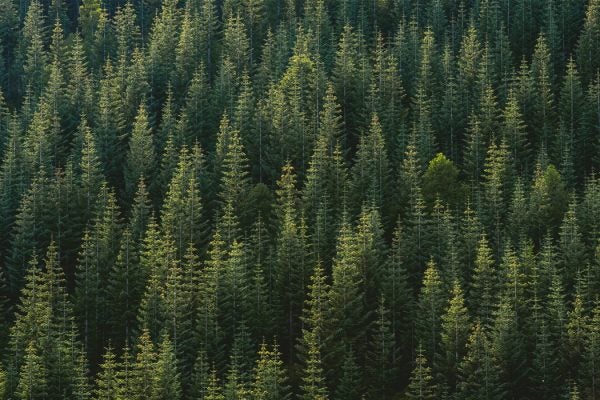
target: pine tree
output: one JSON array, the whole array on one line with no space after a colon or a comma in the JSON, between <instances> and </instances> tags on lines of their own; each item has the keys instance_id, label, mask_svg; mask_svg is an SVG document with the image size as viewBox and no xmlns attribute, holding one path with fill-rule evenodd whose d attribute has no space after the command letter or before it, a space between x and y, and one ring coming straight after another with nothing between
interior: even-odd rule
<instances>
[{"instance_id":1,"label":"pine tree","mask_svg":"<svg viewBox=\"0 0 600 400\"><path fill-rule=\"evenodd\" d=\"M119 365L113 352L112 348L108 347L104 354L102 363L100 365L100 370L96 378L96 388L94 392L94 399L99 400L116 400L118 395L119 388L121 383L118 378L118 371Z\"/></svg>"},{"instance_id":2,"label":"pine tree","mask_svg":"<svg viewBox=\"0 0 600 400\"><path fill-rule=\"evenodd\" d=\"M494 325L490 334L490 338L492 347L492 351L500 369L500 379L504 383L505 389L509 396L515 396L526 391L528 386L527 377L528 373L527 368L527 362L523 355L525 352L525 344L522 338L519 328L520 321L509 294L500 298L495 317Z\"/></svg>"},{"instance_id":3,"label":"pine tree","mask_svg":"<svg viewBox=\"0 0 600 400\"><path fill-rule=\"evenodd\" d=\"M437 398L437 388L432 376L431 369L427 364L427 360L424 354L424 350L419 346L415 363L415 366L412 372L406 394L409 399L429 400Z\"/></svg>"},{"instance_id":4,"label":"pine tree","mask_svg":"<svg viewBox=\"0 0 600 400\"><path fill-rule=\"evenodd\" d=\"M213 368L211 372L210 380L209 380L206 388L205 393L204 399L209 400L225 400L225 397L223 396L221 388L218 381L215 369Z\"/></svg>"},{"instance_id":5,"label":"pine tree","mask_svg":"<svg viewBox=\"0 0 600 400\"><path fill-rule=\"evenodd\" d=\"M592 315L588 323L585 335L585 349L582 374L586 394L592 398L596 397L600 389L598 378L598 361L600 358L600 333L599 329L600 315L600 307L596 306L593 310Z\"/></svg>"},{"instance_id":6,"label":"pine tree","mask_svg":"<svg viewBox=\"0 0 600 400\"><path fill-rule=\"evenodd\" d=\"M526 129L520 109L517 97L513 90L510 90L508 96L505 108L503 112L503 140L507 145L513 163L515 163L515 171L528 171L531 163L530 156L530 148L526 134Z\"/></svg>"},{"instance_id":7,"label":"pine tree","mask_svg":"<svg viewBox=\"0 0 600 400\"><path fill-rule=\"evenodd\" d=\"M455 280L446 311L442 318L441 329L440 355L437 367L444 376L446 386L452 394L456 390L458 367L466 353L466 346L471 330L469 313L465 305L465 299L459 282Z\"/></svg>"},{"instance_id":8,"label":"pine tree","mask_svg":"<svg viewBox=\"0 0 600 400\"><path fill-rule=\"evenodd\" d=\"M143 292L143 285L147 279L147 275L140 267L137 249L130 232L126 229L122 236L120 249L115 264L109 272L107 292L108 290L107 301L110 311L109 323L114 334L112 335L112 343L121 347L125 345L130 346L133 341L133 334L136 330L136 315Z\"/></svg>"},{"instance_id":9,"label":"pine tree","mask_svg":"<svg viewBox=\"0 0 600 400\"><path fill-rule=\"evenodd\" d=\"M440 340L441 326L441 319L446 298L443 285L436 265L432 259L428 264L423 279L423 285L419 297L418 307L419 311L417 319L417 336L420 343L424 343L423 350L428 358L432 360L435 366L438 349L437 348Z\"/></svg>"},{"instance_id":10,"label":"pine tree","mask_svg":"<svg viewBox=\"0 0 600 400\"><path fill-rule=\"evenodd\" d=\"M400 77L397 73L398 67L398 61L391 48L386 41L381 33L377 33L375 46L372 53L373 63L370 87L367 102L369 108L380 117L382 128L390 159L394 159L400 155L403 150L403 131L406 127L405 126L404 118L407 117L407 111L403 103L405 99L405 91Z\"/></svg>"},{"instance_id":11,"label":"pine tree","mask_svg":"<svg viewBox=\"0 0 600 400\"><path fill-rule=\"evenodd\" d=\"M219 200L224 204L232 204L235 216L241 217L244 209L244 199L247 195L249 190L249 173L248 160L238 130L231 128L229 121L228 116L224 114L217 139L217 144L215 166L215 174L220 183Z\"/></svg>"},{"instance_id":12,"label":"pine tree","mask_svg":"<svg viewBox=\"0 0 600 400\"><path fill-rule=\"evenodd\" d=\"M353 194L353 205L356 210L365 203L369 205L383 210L387 210L386 198L388 198L389 176L389 166L388 157L385 149L386 147L380 122L377 115L373 114L370 128L368 134L361 136L358 145L355 163L352 172L352 181L350 186Z\"/></svg>"},{"instance_id":13,"label":"pine tree","mask_svg":"<svg viewBox=\"0 0 600 400\"><path fill-rule=\"evenodd\" d=\"M176 142L179 146L185 144L189 146L198 140L202 148L210 148L212 143L207 136L207 132L214 124L214 119L212 107L210 100L210 86L204 64L200 63L195 71L188 88L182 108L178 123L178 136Z\"/></svg>"},{"instance_id":14,"label":"pine tree","mask_svg":"<svg viewBox=\"0 0 600 400\"><path fill-rule=\"evenodd\" d=\"M358 242L358 247L360 259L359 265L362 284L367 304L376 304L380 298L379 292L380 292L382 276L385 265L387 253L387 249L384 238L384 230L380 218L380 214L376 208L364 206L358 218L356 229L356 238Z\"/></svg>"},{"instance_id":15,"label":"pine tree","mask_svg":"<svg viewBox=\"0 0 600 400\"><path fill-rule=\"evenodd\" d=\"M580 294L576 294L573 303L572 310L568 313L567 332L567 341L569 349L569 353L567 359L570 371L579 371L581 367L582 357L584 352L585 342L585 330L588 323L587 315L584 314L584 305ZM571 379L576 379L580 375L576 372L571 372Z\"/></svg>"},{"instance_id":16,"label":"pine tree","mask_svg":"<svg viewBox=\"0 0 600 400\"><path fill-rule=\"evenodd\" d=\"M340 36L332 73L337 97L339 99L342 109L343 127L345 136L349 146L355 145L357 136L361 126L360 122L362 118L360 104L364 95L361 91L360 76L360 62L362 55L359 51L360 47L360 40L359 35L355 32L350 24L345 24Z\"/></svg>"},{"instance_id":17,"label":"pine tree","mask_svg":"<svg viewBox=\"0 0 600 400\"><path fill-rule=\"evenodd\" d=\"M77 400L88 400L92 399L92 391L91 384L89 378L89 372L88 363L85 354L83 350L75 350L76 364L76 375L73 380L72 388L73 398Z\"/></svg>"},{"instance_id":18,"label":"pine tree","mask_svg":"<svg viewBox=\"0 0 600 400\"><path fill-rule=\"evenodd\" d=\"M314 0L304 3L304 17L303 21L305 30L314 32L316 52L324 60L330 62L333 50L331 41L332 31L331 21L327 9L326 2L322 0Z\"/></svg>"},{"instance_id":19,"label":"pine tree","mask_svg":"<svg viewBox=\"0 0 600 400\"><path fill-rule=\"evenodd\" d=\"M164 335L157 352L155 383L153 393L151 398L162 399L168 399L179 400L181 397L181 385L179 379L179 375L177 366L177 362L172 344L167 335Z\"/></svg>"},{"instance_id":20,"label":"pine tree","mask_svg":"<svg viewBox=\"0 0 600 400\"><path fill-rule=\"evenodd\" d=\"M121 149L119 145L119 137L123 133L124 125L124 116L122 111L122 107L115 107L115 104L121 104L122 100L115 70L111 62L107 61L104 67L103 74L98 91L98 99L94 117L95 125L94 133L96 140L96 145L99 158L104 169L105 176L114 186L119 181L118 176L125 154Z\"/></svg>"},{"instance_id":21,"label":"pine tree","mask_svg":"<svg viewBox=\"0 0 600 400\"><path fill-rule=\"evenodd\" d=\"M470 295L470 300L471 308L479 318L483 326L490 324L498 295L499 279L497 272L494 267L494 260L486 236L482 235L479 241L473 274Z\"/></svg>"},{"instance_id":22,"label":"pine tree","mask_svg":"<svg viewBox=\"0 0 600 400\"><path fill-rule=\"evenodd\" d=\"M324 400L328 399L327 388L325 383L324 374L321 362L321 352L317 335L314 330L306 333L305 331L303 340L307 349L307 354L306 365L303 370L302 375L302 382L301 389L302 395L299 397L304 400Z\"/></svg>"},{"instance_id":23,"label":"pine tree","mask_svg":"<svg viewBox=\"0 0 600 400\"><path fill-rule=\"evenodd\" d=\"M183 13L176 51L176 59L175 68L172 72L172 76L171 80L175 87L178 93L183 92L192 78L196 67L202 59L203 54L201 52L200 47L202 43L202 37L200 36L201 28L201 16L198 10L194 10L191 2L187 3Z\"/></svg>"},{"instance_id":24,"label":"pine tree","mask_svg":"<svg viewBox=\"0 0 600 400\"><path fill-rule=\"evenodd\" d=\"M221 329L217 320L218 314L218 308L220 297L218 294L219 287L227 257L227 252L225 244L219 232L216 231L209 245L205 270L205 273L201 275L198 290L198 296L199 300L197 318L197 324L200 341L205 352L216 363L225 362L221 358Z\"/></svg>"},{"instance_id":25,"label":"pine tree","mask_svg":"<svg viewBox=\"0 0 600 400\"><path fill-rule=\"evenodd\" d=\"M276 344L270 348L264 342L260 347L258 354L258 359L254 371L254 381L252 387L251 395L253 399L262 400L289 399L291 396L285 373L278 348Z\"/></svg>"},{"instance_id":26,"label":"pine tree","mask_svg":"<svg viewBox=\"0 0 600 400\"><path fill-rule=\"evenodd\" d=\"M435 135L433 131L432 120L433 97L437 89L437 85L435 73L432 66L436 65L435 41L432 30L427 30L424 34L421 46L421 64L418 73L418 81L414 101L413 111L414 115L413 128L414 134L417 138L417 143L418 151L423 160L429 160L433 158L437 147Z\"/></svg>"},{"instance_id":27,"label":"pine tree","mask_svg":"<svg viewBox=\"0 0 600 400\"><path fill-rule=\"evenodd\" d=\"M381 291L384 297L387 299L390 312L391 329L395 336L395 341L397 348L392 351L392 356L396 356L410 348L411 344L408 338L413 314L415 309L413 292L409 284L407 269L402 253L402 243L404 239L402 228L399 223L394 231L392 245L382 275L382 286ZM398 365L399 361L396 357L394 364Z\"/></svg>"},{"instance_id":28,"label":"pine tree","mask_svg":"<svg viewBox=\"0 0 600 400\"><path fill-rule=\"evenodd\" d=\"M333 399L338 400L346 399L353 400L358 400L362 397L363 387L363 381L361 373L354 354L351 349L347 349L345 353L341 367L341 377L337 386ZM340 361L338 361L339 366Z\"/></svg>"},{"instance_id":29,"label":"pine tree","mask_svg":"<svg viewBox=\"0 0 600 400\"><path fill-rule=\"evenodd\" d=\"M339 149L339 142L341 138L341 111L336 99L333 84L328 84L323 102L323 106L319 116L319 129L311 157L306 171L305 184L302 194L303 206L303 213L307 224L313 235L313 248L316 255L323 258L329 258L333 250L336 223L339 218L340 210L334 205L343 203L346 190L346 174L345 167L342 171L336 170L336 153Z\"/></svg>"},{"instance_id":30,"label":"pine tree","mask_svg":"<svg viewBox=\"0 0 600 400\"><path fill-rule=\"evenodd\" d=\"M367 355L367 373L370 378L368 392L372 396L381 398L385 398L389 391L392 387L397 373L397 366L393 364L398 356L393 352L397 350L394 333L391 329L391 324L389 320L389 312L382 296L379 302L372 330L371 330L369 351Z\"/></svg>"},{"instance_id":31,"label":"pine tree","mask_svg":"<svg viewBox=\"0 0 600 400\"><path fill-rule=\"evenodd\" d=\"M250 67L250 56L251 52L250 39L244 26L244 21L240 13L232 13L224 17L224 28L221 52L222 60L221 70L218 74L222 74L224 66L227 62L231 62L233 69L233 80L236 81L241 76L242 72ZM227 104L227 99L224 98L222 105ZM246 18L251 16L246 14Z\"/></svg>"},{"instance_id":32,"label":"pine tree","mask_svg":"<svg viewBox=\"0 0 600 400\"><path fill-rule=\"evenodd\" d=\"M582 32L577 45L577 60L584 82L590 82L593 78L597 70L600 66L600 60L597 59L592 49L596 48L600 40L600 3L591 0L588 4L585 15L585 19Z\"/></svg>"},{"instance_id":33,"label":"pine tree","mask_svg":"<svg viewBox=\"0 0 600 400\"><path fill-rule=\"evenodd\" d=\"M461 106L464 107L466 115L470 115L475 109L479 96L476 85L478 79L479 67L483 53L481 44L478 38L478 33L474 25L470 24L468 28L464 33L461 41L458 62L459 86L460 96L463 100Z\"/></svg>"},{"instance_id":34,"label":"pine tree","mask_svg":"<svg viewBox=\"0 0 600 400\"><path fill-rule=\"evenodd\" d=\"M44 371L43 388L44 393L68 393L69 382L75 374L74 367L67 357L71 347L79 345L74 338L72 322L73 311L67 295L65 277L60 265L55 243L51 241L43 262L43 271L36 256L32 257L26 278L26 283L21 294L21 302L15 314L15 322L10 331L9 347L11 351L9 362L8 397L19 391L25 390L31 392L39 390L32 386L26 386L26 389L20 389L16 386L19 382L18 374L30 368L34 370L25 373L37 374L41 367ZM28 345L32 346L28 354ZM31 360L26 359L31 355ZM32 364L27 366L28 361Z\"/></svg>"},{"instance_id":35,"label":"pine tree","mask_svg":"<svg viewBox=\"0 0 600 400\"><path fill-rule=\"evenodd\" d=\"M77 159L72 160L77 165L76 170L79 174L79 195L83 214L81 219L83 223L88 223L94 214L99 193L99 190L103 183L104 179L102 171L102 166L97 151L96 140L91 130L88 125L86 117L82 117L76 139L80 144L80 155L76 155Z\"/></svg>"},{"instance_id":36,"label":"pine tree","mask_svg":"<svg viewBox=\"0 0 600 400\"><path fill-rule=\"evenodd\" d=\"M218 15L217 3L213 0L203 1L200 12L200 21L201 19L199 37L201 54L203 54L203 58L205 65L210 66L215 65L214 60L217 60L218 49L217 46L218 32L220 32L220 19Z\"/></svg>"},{"instance_id":37,"label":"pine tree","mask_svg":"<svg viewBox=\"0 0 600 400\"><path fill-rule=\"evenodd\" d=\"M464 171L470 182L472 194L475 194L480 182L485 158L485 143L482 131L481 122L479 118L474 114L470 115L466 138L466 143L463 156Z\"/></svg>"},{"instance_id":38,"label":"pine tree","mask_svg":"<svg viewBox=\"0 0 600 400\"><path fill-rule=\"evenodd\" d=\"M125 74L127 74L127 79L124 97L124 103L127 107L125 110L125 120L127 129L133 125L133 134L137 128L136 124L141 124L141 120L143 112L139 109L144 107L149 94L150 88L148 81L144 55L137 47L133 52L131 64L129 65ZM148 128L141 126L142 130Z\"/></svg>"},{"instance_id":39,"label":"pine tree","mask_svg":"<svg viewBox=\"0 0 600 400\"><path fill-rule=\"evenodd\" d=\"M90 355L99 356L106 329L106 322L108 314L106 288L111 268L119 254L119 239L121 235L120 213L113 193L103 186L101 190L97 214L94 219L93 225L84 232L75 272L75 293L74 298L75 308L82 331L85 346Z\"/></svg>"},{"instance_id":40,"label":"pine tree","mask_svg":"<svg viewBox=\"0 0 600 400\"><path fill-rule=\"evenodd\" d=\"M368 317L364 302L365 295L363 290L360 267L360 253L356 240L355 234L347 221L343 221L338 234L336 255L332 267L332 282L329 297L330 306L327 318L331 327L332 335L327 338L327 347L331 353L331 359L327 360L326 370L336 373L335 368L345 347L351 348L355 351L363 353L364 348L366 331L365 324Z\"/></svg>"},{"instance_id":41,"label":"pine tree","mask_svg":"<svg viewBox=\"0 0 600 400\"><path fill-rule=\"evenodd\" d=\"M27 346L24 359L24 363L19 374L19 384L16 393L17 397L24 400L27 399L43 399L47 394L47 373L42 360L39 354L39 351L33 341Z\"/></svg>"},{"instance_id":42,"label":"pine tree","mask_svg":"<svg viewBox=\"0 0 600 400\"><path fill-rule=\"evenodd\" d=\"M571 57L567 66L567 70L560 93L560 100L558 111L564 134L558 136L555 146L556 159L564 162L565 157L573 157L576 153L580 162L577 166L576 171L581 172L589 170L588 164L589 160L589 155L585 148L584 144L587 138L584 136L579 136L584 132L579 132L581 121L581 114L575 111L583 108L584 97L580 79L575 63ZM570 162L575 166L574 160L566 160ZM567 181L567 185L575 183Z\"/></svg>"},{"instance_id":43,"label":"pine tree","mask_svg":"<svg viewBox=\"0 0 600 400\"><path fill-rule=\"evenodd\" d=\"M553 89L555 84L554 70L552 64L552 55L546 35L541 34L538 38L532 59L531 70L533 77L534 86L537 94L534 98L533 113L531 117L526 115L528 121L533 121L528 124L530 129L534 129L534 135L531 139L532 145L536 149L549 147L555 123L555 94Z\"/></svg>"},{"instance_id":44,"label":"pine tree","mask_svg":"<svg viewBox=\"0 0 600 400\"><path fill-rule=\"evenodd\" d=\"M247 262L245 247L243 243L234 240L230 248L227 260L222 268L221 280L219 282L219 290L218 295L219 299L217 311L222 329L228 337L233 338L240 327L248 320L249 298L249 287L251 283Z\"/></svg>"},{"instance_id":45,"label":"pine tree","mask_svg":"<svg viewBox=\"0 0 600 400\"><path fill-rule=\"evenodd\" d=\"M500 249L503 244L502 231L502 224L504 220L506 212L506 202L505 198L510 191L511 184L510 179L511 175L509 154L506 142L502 141L499 145L492 142L488 148L483 177L484 177L483 210L483 222L486 224L491 235L492 244L494 248Z\"/></svg>"},{"instance_id":46,"label":"pine tree","mask_svg":"<svg viewBox=\"0 0 600 400\"><path fill-rule=\"evenodd\" d=\"M200 192L200 177L194 160L195 156L187 147L183 147L180 152L178 165L173 174L161 211L161 229L175 239L175 248L178 256L182 257L189 243L193 243L196 249L204 249L206 238L206 227L203 210L202 198Z\"/></svg>"},{"instance_id":47,"label":"pine tree","mask_svg":"<svg viewBox=\"0 0 600 400\"><path fill-rule=\"evenodd\" d=\"M459 366L459 378L457 398L462 399L480 398L491 399L501 399L505 395L502 381L500 379L500 373L497 362L494 358L490 340L486 331L479 323L476 323L469 338L467 345L467 354Z\"/></svg>"},{"instance_id":48,"label":"pine tree","mask_svg":"<svg viewBox=\"0 0 600 400\"><path fill-rule=\"evenodd\" d=\"M140 179L145 179L149 182L152 182L153 176L153 167L155 163L154 150L154 146L152 138L152 133L148 126L148 116L144 105L141 103L137 114L129 143L129 147L124 174L126 190L126 199L132 199Z\"/></svg>"},{"instance_id":49,"label":"pine tree","mask_svg":"<svg viewBox=\"0 0 600 400\"><path fill-rule=\"evenodd\" d=\"M152 66L150 76L153 83L153 90L152 97L158 101L162 101L166 92L169 78L169 73L173 68L174 63L176 59L175 52L177 45L177 35L179 27L180 12L175 1L170 0L163 2L159 14L154 18L148 41L148 63ZM144 37L144 31L142 28L142 37Z\"/></svg>"},{"instance_id":50,"label":"pine tree","mask_svg":"<svg viewBox=\"0 0 600 400\"><path fill-rule=\"evenodd\" d=\"M296 185L296 178L292 166L288 164L283 169L281 178L278 183L278 197L280 220L280 229L277 240L276 261L276 296L280 303L282 314L280 319L284 333L284 344L286 352L292 358L294 345L300 331L299 318L301 313L305 290L308 280L308 269L307 264L309 264L306 239L297 212L298 203Z\"/></svg>"},{"instance_id":51,"label":"pine tree","mask_svg":"<svg viewBox=\"0 0 600 400\"><path fill-rule=\"evenodd\" d=\"M144 329L139 337L137 348L137 354L131 374L131 381L134 398L153 398L154 391L156 387L156 381L160 378L157 373L157 356L156 351L148 330Z\"/></svg>"},{"instance_id":52,"label":"pine tree","mask_svg":"<svg viewBox=\"0 0 600 400\"><path fill-rule=\"evenodd\" d=\"M24 21L22 40L20 47L21 55L24 59L23 70L24 74L23 79L23 84L31 89L36 97L40 95L47 78L46 67L48 55L45 49L46 41L46 32L45 19L43 15L43 8L39 1L33 0L27 10L27 14Z\"/></svg>"},{"instance_id":53,"label":"pine tree","mask_svg":"<svg viewBox=\"0 0 600 400\"><path fill-rule=\"evenodd\" d=\"M22 286L23 280L28 264L35 252L42 251L43 242L45 241L48 233L46 230L49 226L39 223L43 220L41 204L48 204L48 179L42 173L34 178L28 190L22 197L16 215L10 242L10 252L6 259L6 267L7 271L6 275L11 293L15 295Z\"/></svg>"},{"instance_id":54,"label":"pine tree","mask_svg":"<svg viewBox=\"0 0 600 400\"><path fill-rule=\"evenodd\" d=\"M21 129L15 114L10 119L7 134L7 138L0 167L0 215L5 224L5 228L0 233L0 253L7 254L10 241L10 233L14 227L16 214L22 194L26 190L24 165L23 158L23 150L21 136Z\"/></svg>"},{"instance_id":55,"label":"pine tree","mask_svg":"<svg viewBox=\"0 0 600 400\"><path fill-rule=\"evenodd\" d=\"M560 265L562 276L566 279L565 284L569 287L574 283L576 274L586 263L585 249L582 240L575 211L576 201L574 198L570 203L559 230L560 242Z\"/></svg>"}]
</instances>

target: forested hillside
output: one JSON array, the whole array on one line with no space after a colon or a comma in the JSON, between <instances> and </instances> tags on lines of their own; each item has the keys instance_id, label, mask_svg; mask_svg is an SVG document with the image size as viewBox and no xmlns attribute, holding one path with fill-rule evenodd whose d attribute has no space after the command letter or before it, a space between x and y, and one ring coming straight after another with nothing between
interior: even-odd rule
<instances>
[{"instance_id":1,"label":"forested hillside","mask_svg":"<svg viewBox=\"0 0 600 400\"><path fill-rule=\"evenodd\" d=\"M600 167L600 0L34 0L0 0L0 399L148 400L575 399L600 400L600 177L595 173Z\"/></svg>"}]
</instances>

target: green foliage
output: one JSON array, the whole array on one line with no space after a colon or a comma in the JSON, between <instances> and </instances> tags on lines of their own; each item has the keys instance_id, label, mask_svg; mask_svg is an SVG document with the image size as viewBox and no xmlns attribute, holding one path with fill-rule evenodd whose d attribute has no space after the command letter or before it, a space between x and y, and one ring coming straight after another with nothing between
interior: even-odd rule
<instances>
[{"instance_id":1,"label":"green foliage","mask_svg":"<svg viewBox=\"0 0 600 400\"><path fill-rule=\"evenodd\" d=\"M258 352L258 359L254 371L254 380L251 392L253 398L263 400L288 399L291 397L283 364L280 358L280 354L277 345L269 346L263 342Z\"/></svg>"},{"instance_id":2,"label":"green foliage","mask_svg":"<svg viewBox=\"0 0 600 400\"><path fill-rule=\"evenodd\" d=\"M431 369L427 364L427 359L425 358L423 350L419 348L414 368L412 372L406 395L410 399L415 399L428 400L437 398L437 388L433 380Z\"/></svg>"},{"instance_id":3,"label":"green foliage","mask_svg":"<svg viewBox=\"0 0 600 400\"><path fill-rule=\"evenodd\" d=\"M600 56L600 0L363 1L353 0L109 0L0 0L0 398L5 399L300 399L425 398L480 399L511 398L597 398L599 393L600 184L595 172L600 167Z\"/></svg>"},{"instance_id":4,"label":"green foliage","mask_svg":"<svg viewBox=\"0 0 600 400\"><path fill-rule=\"evenodd\" d=\"M422 187L424 199L431 208L436 200L439 199L452 208L458 208L463 201L465 193L463 185L459 180L459 171L451 160L449 160L443 153L439 153L429 162L427 170L424 173L422 179Z\"/></svg>"}]
</instances>

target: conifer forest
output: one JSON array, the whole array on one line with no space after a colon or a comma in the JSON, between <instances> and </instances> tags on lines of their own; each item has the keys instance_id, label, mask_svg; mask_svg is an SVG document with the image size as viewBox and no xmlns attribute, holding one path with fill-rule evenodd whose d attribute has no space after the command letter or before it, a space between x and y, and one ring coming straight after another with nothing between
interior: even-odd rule
<instances>
[{"instance_id":1,"label":"conifer forest","mask_svg":"<svg viewBox=\"0 0 600 400\"><path fill-rule=\"evenodd\" d=\"M600 0L0 0L0 400L517 400L600 400Z\"/></svg>"}]
</instances>

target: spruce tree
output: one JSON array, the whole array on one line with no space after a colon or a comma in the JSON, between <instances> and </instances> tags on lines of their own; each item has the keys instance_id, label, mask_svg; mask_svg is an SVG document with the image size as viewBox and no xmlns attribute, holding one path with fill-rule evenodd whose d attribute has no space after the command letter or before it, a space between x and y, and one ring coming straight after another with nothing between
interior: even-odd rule
<instances>
[{"instance_id":1,"label":"spruce tree","mask_svg":"<svg viewBox=\"0 0 600 400\"><path fill-rule=\"evenodd\" d=\"M172 344L168 336L164 335L157 351L156 370L155 380L153 393L151 398L162 399L168 399L179 400L181 397L181 387L178 370L177 362Z\"/></svg>"},{"instance_id":2,"label":"spruce tree","mask_svg":"<svg viewBox=\"0 0 600 400\"><path fill-rule=\"evenodd\" d=\"M500 399L505 396L503 384L500 378L500 372L497 361L494 357L487 331L482 326L480 323L476 322L468 341L467 346L467 354L459 366L459 381L458 385L457 398L462 399L478 398L493 399Z\"/></svg>"},{"instance_id":3,"label":"spruce tree","mask_svg":"<svg viewBox=\"0 0 600 400\"><path fill-rule=\"evenodd\" d=\"M389 207L386 200L389 196L387 189L389 186L389 163L387 154L385 149L386 147L379 118L376 114L373 114L368 134L362 135L360 137L354 166L352 170L352 180L350 186L353 199L353 205L356 210L365 203L371 206L387 211Z\"/></svg>"},{"instance_id":4,"label":"spruce tree","mask_svg":"<svg viewBox=\"0 0 600 400\"><path fill-rule=\"evenodd\" d=\"M132 199L140 179L145 179L149 182L152 182L153 176L153 170L155 162L154 151L154 145L151 132L148 125L148 116L144 105L140 104L135 121L130 139L124 175L126 190L125 198L128 200Z\"/></svg>"},{"instance_id":5,"label":"spruce tree","mask_svg":"<svg viewBox=\"0 0 600 400\"><path fill-rule=\"evenodd\" d=\"M470 295L470 300L471 308L479 318L484 326L490 324L496 304L498 293L499 278L494 267L494 262L488 242L487 237L482 235L479 242L472 279Z\"/></svg>"},{"instance_id":6,"label":"spruce tree","mask_svg":"<svg viewBox=\"0 0 600 400\"><path fill-rule=\"evenodd\" d=\"M116 400L118 395L119 388L121 383L118 378L118 370L119 366L112 348L108 347L105 352L100 366L100 370L96 378L96 387L93 398L97 400Z\"/></svg>"},{"instance_id":7,"label":"spruce tree","mask_svg":"<svg viewBox=\"0 0 600 400\"><path fill-rule=\"evenodd\" d=\"M424 344L423 349L424 353L435 365L440 340L441 326L441 319L446 296L442 282L437 267L432 259L428 264L424 275L422 288L419 297L417 323L417 336L420 342Z\"/></svg>"},{"instance_id":8,"label":"spruce tree","mask_svg":"<svg viewBox=\"0 0 600 400\"><path fill-rule=\"evenodd\" d=\"M252 387L251 394L252 398L262 400L289 399L291 395L285 371L277 345L269 346L263 343L258 352L258 357L254 371L254 381Z\"/></svg>"},{"instance_id":9,"label":"spruce tree","mask_svg":"<svg viewBox=\"0 0 600 400\"><path fill-rule=\"evenodd\" d=\"M441 329L440 356L436 367L442 374L448 389L452 393L456 390L458 367L462 360L466 354L466 346L471 330L470 318L468 310L465 305L464 295L459 282L455 280L446 311L442 318Z\"/></svg>"},{"instance_id":10,"label":"spruce tree","mask_svg":"<svg viewBox=\"0 0 600 400\"><path fill-rule=\"evenodd\" d=\"M47 372L35 344L31 341L25 350L24 362L19 374L19 384L17 388L16 395L19 399L43 399L48 394L47 381Z\"/></svg>"},{"instance_id":11,"label":"spruce tree","mask_svg":"<svg viewBox=\"0 0 600 400\"><path fill-rule=\"evenodd\" d=\"M415 366L412 372L406 394L409 399L414 399L429 400L437 398L438 390L432 376L431 369L427 364L427 360L421 347L418 348Z\"/></svg>"}]
</instances>

